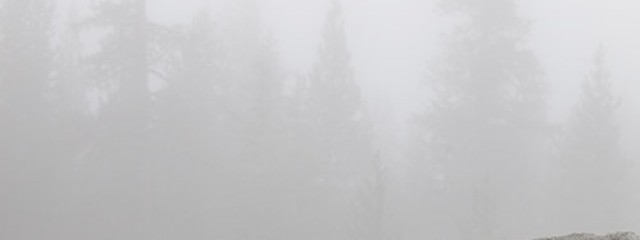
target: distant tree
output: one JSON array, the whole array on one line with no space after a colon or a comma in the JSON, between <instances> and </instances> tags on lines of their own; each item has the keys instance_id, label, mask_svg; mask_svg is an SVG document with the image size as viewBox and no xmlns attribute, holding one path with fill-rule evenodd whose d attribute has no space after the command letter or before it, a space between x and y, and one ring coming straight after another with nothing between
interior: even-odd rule
<instances>
[{"instance_id":1,"label":"distant tree","mask_svg":"<svg viewBox=\"0 0 640 240\"><path fill-rule=\"evenodd\" d=\"M94 9L95 14L86 21L88 25L106 33L101 42L101 50L90 57L92 78L102 87L101 91L108 92L108 101L101 106L100 117L105 133L110 135L107 139L118 145L128 145L123 143L129 141L140 142L140 138L148 132L151 106L151 94L148 88L149 66L148 58L149 54L149 24L146 13L147 0L125 0L121 1L100 1Z\"/></svg>"},{"instance_id":2,"label":"distant tree","mask_svg":"<svg viewBox=\"0 0 640 240\"><path fill-rule=\"evenodd\" d=\"M203 118L197 120L210 125L201 131L210 133L209 143L204 145L210 158L208 165L211 173L210 195L226 197L213 199L211 205L221 210L212 214L209 220L219 223L211 226L216 237L241 239L260 238L287 239L294 237L289 234L297 230L289 227L293 219L286 220L287 209L291 208L290 191L286 181L289 171L283 163L283 134L284 79L281 73L276 46L261 18L260 2L253 0L242 0L230 2L214 27L210 19L201 15L186 32L182 49L182 69L178 69L180 80L170 84L168 91L180 94L193 93L189 96L195 115ZM203 110L205 114L196 112Z\"/></svg>"},{"instance_id":3,"label":"distant tree","mask_svg":"<svg viewBox=\"0 0 640 240\"><path fill-rule=\"evenodd\" d=\"M66 10L67 14L60 16L56 37L57 43L54 48L53 72L51 76L50 105L51 116L49 120L55 128L51 131L56 138L55 143L50 143L55 148L49 157L57 159L56 166L59 188L55 188L58 199L57 205L60 210L57 217L67 219L67 221L57 221L56 226L57 233L63 233L71 231L82 223L82 219L78 214L78 204L82 202L83 185L85 180L85 173L83 169L90 153L94 146L92 140L92 125L94 114L90 99L92 87L91 81L87 77L87 65L85 61L82 33L82 20L76 7L72 4L66 9L61 9L60 13Z\"/></svg>"},{"instance_id":4,"label":"distant tree","mask_svg":"<svg viewBox=\"0 0 640 240\"><path fill-rule=\"evenodd\" d=\"M491 189L492 185L489 177L486 175L478 181L473 183L470 202L471 200L471 219L469 220L460 222L460 227L463 236L473 236L481 238L487 238L494 235L494 231L496 231L496 213L497 201L496 193Z\"/></svg>"},{"instance_id":5,"label":"distant tree","mask_svg":"<svg viewBox=\"0 0 640 240\"><path fill-rule=\"evenodd\" d=\"M48 117L48 92L51 82L53 53L51 39L53 32L53 28L51 24L54 6L47 1L33 0L22 1L14 0L7 0L2 2L0 10L0 68L0 106L2 126L7 134L3 134L3 144L9 150L1 152L8 154L4 159L23 159L22 154L34 154L34 152L24 148L28 141L34 144L44 144L43 140L48 136L45 130ZM31 138L44 133L44 138L38 139ZM34 156L26 158L33 160Z\"/></svg>"},{"instance_id":6,"label":"distant tree","mask_svg":"<svg viewBox=\"0 0 640 240\"><path fill-rule=\"evenodd\" d=\"M247 79L240 79L230 73L235 68L244 73L254 71L248 63L233 61L230 44L238 43L230 40L237 37L237 32L222 34L223 27L232 27L234 23L218 21L207 8L195 13L190 22L173 27L159 35L153 35L156 39L151 43L164 50L152 54L161 59L152 67L163 75L166 87L154 94L154 116L156 143L155 148L164 154L156 158L163 173L172 177L158 178L158 184L165 186L166 190L157 192L163 198L157 202L158 208L171 207L177 202L184 203L181 213L177 213L175 218L156 219L161 226L172 226L177 229L175 237L180 237L181 232L217 238L238 237L267 234L259 225L250 223L257 211L246 210L251 208L258 209L263 208L258 202L272 197L251 188L253 183L246 180L256 178L256 169L270 171L272 156L260 155L255 157L266 157L265 161L256 161L250 158L254 148L272 146L278 142L261 143L270 146L252 145L246 140L254 136L246 131L249 126L247 113L238 111L239 104L250 104L247 85L240 85ZM233 226L236 221L246 221L243 225ZM274 214L271 223L280 223ZM246 74L257 81L257 76ZM253 44L261 40L246 41ZM250 228L255 227L255 231L244 230ZM197 228L205 228L193 232ZM246 163L260 163L252 165Z\"/></svg>"},{"instance_id":7,"label":"distant tree","mask_svg":"<svg viewBox=\"0 0 640 240\"><path fill-rule=\"evenodd\" d=\"M372 240L377 240L390 239L393 237L390 232L390 224L389 220L390 216L389 209L389 175L386 167L383 165L380 153L377 153L370 162L369 167L360 170L366 172L362 174L362 182L358 188L356 195L353 202L354 216L354 220L350 234L351 239Z\"/></svg>"},{"instance_id":8,"label":"distant tree","mask_svg":"<svg viewBox=\"0 0 640 240\"><path fill-rule=\"evenodd\" d=\"M554 185L558 191L560 219L568 218L564 222L574 229L603 229L603 227L614 227L621 228L626 226L628 218L631 197L630 192L631 188L628 169L632 163L621 154L619 135L619 126L616 120L616 112L620 103L619 99L613 92L608 70L606 67L604 50L602 45L596 53L591 73L587 76L582 84L582 95L569 120L558 143L557 160L561 167L561 176ZM606 226L596 219L608 219Z\"/></svg>"},{"instance_id":9,"label":"distant tree","mask_svg":"<svg viewBox=\"0 0 640 240\"><path fill-rule=\"evenodd\" d=\"M367 116L367 112L360 88L353 75L353 70L351 66L341 7L337 1L333 1L326 19L317 61L313 66L308 79L308 106L313 132L309 137L315 141L312 145L315 150L311 150L312 156L329 168L326 177L331 178L335 177L339 178L340 174L350 174L342 171L352 171L356 163L363 163L372 156L370 127ZM329 173L336 170L339 172ZM328 179L332 181L338 179Z\"/></svg>"},{"instance_id":10,"label":"distant tree","mask_svg":"<svg viewBox=\"0 0 640 240\"><path fill-rule=\"evenodd\" d=\"M521 190L527 188L531 180L527 166L541 160L542 138L545 131L544 84L541 80L541 71L533 53L526 48L526 38L529 28L527 22L517 14L517 4L511 0L476 1L472 0L454 0L441 2L442 9L461 17L445 42L445 49L432 69L429 79L432 97L431 106L420 121L423 135L418 138L422 142L426 155L424 160L443 168L441 180L448 189L440 189L442 196L450 199L438 202L445 204L463 204L447 206L434 206L434 211L441 209L456 209L447 216L456 220L442 220L459 222L462 229L489 228L475 225L500 226L495 221L514 211L507 210L526 198ZM487 203L469 203L462 200L483 201L491 198L478 196L482 194L502 194L505 202ZM485 178L491 186L476 188L475 198L471 196L475 185ZM462 238L493 239L501 236L491 236L487 230L485 236L459 236ZM490 210L469 209L473 206L499 206ZM448 234L468 232L458 229L450 229ZM522 199L516 200L516 195Z\"/></svg>"},{"instance_id":11,"label":"distant tree","mask_svg":"<svg viewBox=\"0 0 640 240\"><path fill-rule=\"evenodd\" d=\"M59 30L56 36L57 43L54 47L52 82L50 95L52 116L51 121L55 123L56 133L59 137L56 151L72 165L67 167L69 171L77 170L84 157L83 156L91 147L91 141L89 141L91 123L96 112L92 92L94 86L88 77L88 65L86 61L84 43L82 39L82 19L75 5L71 4L67 10L66 16L61 18ZM67 174L68 178L74 174Z\"/></svg>"},{"instance_id":12,"label":"distant tree","mask_svg":"<svg viewBox=\"0 0 640 240\"><path fill-rule=\"evenodd\" d=\"M227 23L222 30L225 36L223 45L224 51L229 53L225 59L225 70L220 78L220 84L226 84L224 92L227 103L226 108L229 133L223 135L233 144L226 147L235 151L233 158L240 158L248 164L259 164L273 161L279 149L277 137L282 131L280 124L282 120L284 93L284 79L280 69L278 54L274 41L261 21L261 14L259 2L254 0L240 0L231 5L228 10Z\"/></svg>"},{"instance_id":13,"label":"distant tree","mask_svg":"<svg viewBox=\"0 0 640 240\"><path fill-rule=\"evenodd\" d=\"M89 110L87 109L80 109L84 99L84 89L81 88L82 83L81 78L83 70L82 57L82 44L80 34L79 19L75 7L69 7L69 13L66 17L59 33L59 42L56 47L56 53L54 56L55 62L53 63L54 71L52 75L55 92L55 100L59 102L60 107L67 107L74 108L80 112ZM58 109L58 111L68 111L66 110ZM61 112L60 115L66 115Z\"/></svg>"},{"instance_id":14,"label":"distant tree","mask_svg":"<svg viewBox=\"0 0 640 240\"><path fill-rule=\"evenodd\" d=\"M161 152L155 152L153 146L153 99L149 87L151 71L151 39L152 25L147 18L147 0L124 0L118 1L106 0L96 2L91 11L91 15L82 21L83 30L97 33L99 48L83 61L87 66L87 78L92 84L92 95L102 96L95 103L95 116L88 141L93 146L89 153L85 154L84 165L81 169L84 175L82 203L78 204L78 208L82 210L83 218L95 215L106 216L86 223L90 227L86 233L92 235L106 235L113 232L124 238L147 238L153 221L154 198L153 200L154 166L156 158ZM91 199L101 199L96 202Z\"/></svg>"},{"instance_id":15,"label":"distant tree","mask_svg":"<svg viewBox=\"0 0 640 240\"><path fill-rule=\"evenodd\" d=\"M53 209L58 200L57 195L59 175L59 159L52 154L56 148L58 139L54 133L55 126L52 125L51 92L54 53L52 46L54 5L51 1L41 0L0 0L0 163L0 187L2 191L0 226L4 229L0 232L0 238L47 238L52 231L51 227L56 226ZM29 226L41 230L35 232L24 227Z\"/></svg>"},{"instance_id":16,"label":"distant tree","mask_svg":"<svg viewBox=\"0 0 640 240\"><path fill-rule=\"evenodd\" d=\"M310 74L304 78L299 80L292 94L295 104L289 127L292 131L292 155L298 161L292 161L290 166L294 166L299 173L298 182L303 183L306 190L301 198L306 199L308 206L312 208L306 213L313 216L314 224L306 231L313 232L313 237L324 238L338 238L348 234L350 221L336 221L335 216L341 216L342 212L348 212L357 193L357 182L366 174L361 171L373 157L371 127L362 94L353 74L341 6L338 1L333 1L326 16L316 62L312 66Z\"/></svg>"},{"instance_id":17,"label":"distant tree","mask_svg":"<svg viewBox=\"0 0 640 240\"><path fill-rule=\"evenodd\" d=\"M223 86L222 72L223 68L222 38L217 34L216 27L208 11L203 11L197 13L189 24L164 30L154 36L153 46L155 50L152 70L158 72L153 76L166 85L163 89L153 95L158 100L155 105L154 120L157 124L157 134L163 139L162 148L170 153L164 157L179 158L183 161L214 162L216 156L212 154L216 151L222 151L215 143L216 134L214 128L221 128L222 123L220 119L225 115L224 106L225 96L228 86Z\"/></svg>"}]
</instances>

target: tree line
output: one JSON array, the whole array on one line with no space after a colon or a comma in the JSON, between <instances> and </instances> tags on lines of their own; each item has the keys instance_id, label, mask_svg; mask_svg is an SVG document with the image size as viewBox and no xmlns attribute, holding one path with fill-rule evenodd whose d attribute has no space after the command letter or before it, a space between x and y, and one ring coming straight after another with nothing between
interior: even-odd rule
<instances>
[{"instance_id":1,"label":"tree line","mask_svg":"<svg viewBox=\"0 0 640 240\"><path fill-rule=\"evenodd\" d=\"M466 16L449 35L436 64L427 66L430 102L422 115L412 119L410 144L406 153L414 186L398 186L376 134L366 101L354 76L342 9L338 1L332 1L324 21L317 57L308 74L291 83L286 81L279 60L278 46L261 19L258 0L234 0L220 17L204 9L194 14L190 22L169 27L149 20L147 0L98 1L85 17L70 9L62 27L56 26L56 2L44 0L2 0L0 4L0 169L2 235L16 238L169 239L396 239L420 236L461 239L491 239L520 236L523 232L549 231L543 219L552 218L556 227L581 228L594 223L588 219L605 217L626 224L630 204L629 159L620 153L616 117L619 99L612 91L602 49L595 56L594 69L585 79L580 100L566 124L552 124L547 120L546 83L538 60L526 44L530 24L518 14L514 0L459 0L443 1L441 9ZM421 201L403 205L396 189L409 189L408 195ZM541 163L553 164L558 171L537 171Z\"/></svg>"}]
</instances>

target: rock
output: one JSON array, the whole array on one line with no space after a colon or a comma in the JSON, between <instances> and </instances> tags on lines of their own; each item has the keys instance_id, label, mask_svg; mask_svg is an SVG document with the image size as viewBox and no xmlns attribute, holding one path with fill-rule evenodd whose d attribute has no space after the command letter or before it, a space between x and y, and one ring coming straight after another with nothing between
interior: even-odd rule
<instances>
[{"instance_id":1,"label":"rock","mask_svg":"<svg viewBox=\"0 0 640 240\"><path fill-rule=\"evenodd\" d=\"M632 232L620 232L616 233L610 234L606 236L608 240L640 240L640 236L639 236Z\"/></svg>"},{"instance_id":2,"label":"rock","mask_svg":"<svg viewBox=\"0 0 640 240\"><path fill-rule=\"evenodd\" d=\"M617 232L612 234L602 235L598 235L586 233L576 233L568 235L543 238L535 239L536 240L640 240L640 236L632 232Z\"/></svg>"}]
</instances>

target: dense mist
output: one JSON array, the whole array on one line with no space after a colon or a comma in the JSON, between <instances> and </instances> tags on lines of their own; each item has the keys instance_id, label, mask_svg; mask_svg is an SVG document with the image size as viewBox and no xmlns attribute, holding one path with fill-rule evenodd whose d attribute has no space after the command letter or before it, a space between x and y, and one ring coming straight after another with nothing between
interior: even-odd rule
<instances>
[{"instance_id":1,"label":"dense mist","mask_svg":"<svg viewBox=\"0 0 640 240\"><path fill-rule=\"evenodd\" d=\"M640 97L635 95L640 89L640 27L640 3L633 0L592 1L568 0L302 0L0 0L0 239L323 239L360 239L522 240L576 233L603 234L626 231L640 232Z\"/></svg>"}]
</instances>

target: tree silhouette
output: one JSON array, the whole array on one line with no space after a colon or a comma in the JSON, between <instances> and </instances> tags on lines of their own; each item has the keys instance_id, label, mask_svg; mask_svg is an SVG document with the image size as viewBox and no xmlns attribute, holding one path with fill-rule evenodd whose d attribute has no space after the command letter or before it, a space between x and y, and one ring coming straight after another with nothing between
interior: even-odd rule
<instances>
[{"instance_id":1,"label":"tree silhouette","mask_svg":"<svg viewBox=\"0 0 640 240\"><path fill-rule=\"evenodd\" d=\"M124 1L103 1L96 6L94 16L86 21L97 28L103 28L108 33L103 37L101 50L91 57L93 78L109 93L108 102L103 105L100 112L105 129L111 136L105 139L113 140L116 145L120 145L124 141L138 141L149 129L151 97L148 87L149 65L148 59L149 47L149 30L146 12L146 0L126 0Z\"/></svg>"},{"instance_id":2,"label":"tree silhouette","mask_svg":"<svg viewBox=\"0 0 640 240\"><path fill-rule=\"evenodd\" d=\"M0 107L2 114L3 127L7 134L3 134L3 145L7 147L5 159L21 159L25 158L33 160L34 156L20 156L24 154L35 154L23 147L31 138L42 132L47 137L46 125L45 121L49 116L47 110L47 96L51 79L53 54L50 39L52 32L51 20L53 12L53 5L44 1L33 0L23 1L8 0L3 2L0 11L0 53L3 57L0 61L0 80L2 85L1 92L2 103ZM35 142L40 142L34 138Z\"/></svg>"},{"instance_id":3,"label":"tree silhouette","mask_svg":"<svg viewBox=\"0 0 640 240\"><path fill-rule=\"evenodd\" d=\"M582 95L569 120L558 143L557 160L562 168L559 182L555 184L560 205L561 220L563 216L580 220L576 221L565 220L566 227L577 229L602 229L606 227L613 227L620 228L625 227L628 207L631 200L627 190L631 189L628 169L630 162L622 156L619 144L619 128L616 118L616 112L620 103L619 98L614 95L608 70L605 65L605 56L604 49L601 45L595 56L591 73L587 76L582 84ZM611 219L607 223L613 226L605 226L599 221L594 220L600 218Z\"/></svg>"},{"instance_id":4,"label":"tree silhouette","mask_svg":"<svg viewBox=\"0 0 640 240\"><path fill-rule=\"evenodd\" d=\"M306 190L300 194L299 198L304 199L306 204L313 209L306 209L306 215L314 216L305 226L312 236L320 238L335 238L342 237L350 231L348 227L351 221L336 221L335 216L340 216L351 208L357 191L356 186L363 174L360 170L366 166L373 157L373 151L371 145L371 128L364 101L357 82L354 78L341 7L338 1L333 1L326 16L317 57L309 75L299 80L293 95L294 106L290 124L293 142L290 147L294 160L289 164L299 172L296 178Z\"/></svg>"},{"instance_id":5,"label":"tree silhouette","mask_svg":"<svg viewBox=\"0 0 640 240\"><path fill-rule=\"evenodd\" d=\"M222 94L226 89L220 86L222 69L221 38L218 34L215 22L211 18L210 13L206 9L196 13L190 22L171 27L159 26L155 24L150 25L149 55L150 81L156 81L160 86L152 94L152 101L150 149L153 153L152 173L153 179L153 215L158 216L152 219L154 228L172 228L163 237L176 238L187 236L202 238L210 238L225 227L214 223L217 215L221 215L221 211L211 207L221 195L217 189L224 180L216 177L220 172L220 150L219 141L224 141L225 136L220 136L216 130L224 127L220 118L227 116L221 106L224 106ZM171 217L165 215L164 209L172 209Z\"/></svg>"},{"instance_id":6,"label":"tree silhouette","mask_svg":"<svg viewBox=\"0 0 640 240\"><path fill-rule=\"evenodd\" d=\"M517 15L517 7L514 1L506 0L477 1L472 0L441 1L442 9L462 17L446 40L445 49L435 64L429 77L429 82L432 92L431 106L421 120L424 128L424 144L427 162L444 167L444 180L449 189L445 189L449 199L444 204L464 204L460 206L434 206L434 209L457 209L447 216L457 220L442 220L459 222L462 229L474 229L473 225L498 226L497 219L506 213L515 212L507 210L526 198L521 190L530 184L531 179L526 166L539 160L545 126L544 99L544 85L540 78L541 72L534 54L526 48L526 35L529 29L526 21ZM481 194L489 195L503 193L505 202L468 204L461 199L473 199L480 202L490 198L477 196ZM489 211L469 209L471 205L482 206L496 205L500 206ZM497 237L484 230L484 236L460 236L463 238L492 239ZM486 177L491 186L474 188ZM472 197L473 188L487 191L475 193L476 197ZM515 196L524 198L515 201ZM449 230L463 233L466 231Z\"/></svg>"},{"instance_id":7,"label":"tree silhouette","mask_svg":"<svg viewBox=\"0 0 640 240\"><path fill-rule=\"evenodd\" d=\"M185 106L191 106L190 111L180 104L176 106L180 112L191 111L184 116L192 116L205 129L193 129L208 142L201 145L207 159L202 159L210 173L209 180L210 206L217 210L208 217L211 223L212 235L222 238L292 238L289 234L293 229L284 230L293 220L285 221L288 205L285 200L287 168L283 163L283 123L284 89L276 45L261 21L261 11L259 2L254 0L242 0L229 3L219 23L214 24L204 14L197 17L183 38L185 42L181 45L182 68L178 69L177 82L169 84L167 91L175 97L184 94L184 99L190 102ZM203 144L198 140L194 144Z\"/></svg>"},{"instance_id":8,"label":"tree silhouette","mask_svg":"<svg viewBox=\"0 0 640 240\"><path fill-rule=\"evenodd\" d=\"M261 164L275 160L279 148L277 136L281 133L282 109L284 97L283 77L280 69L278 55L274 41L262 22L259 2L254 0L242 0L234 3L228 8L227 24L221 26L224 36L224 52L229 53L225 59L225 70L221 79L227 86L225 91L227 123L226 124L228 132L222 134L231 143L224 148L232 150L228 156L232 159L240 159L250 165Z\"/></svg>"},{"instance_id":9,"label":"tree silhouette","mask_svg":"<svg viewBox=\"0 0 640 240\"><path fill-rule=\"evenodd\" d=\"M372 155L368 117L365 105L358 85L353 75L345 32L341 8L337 1L333 1L327 17L317 60L308 79L308 106L313 132L310 137L314 140L314 147L313 156L327 166L333 165L333 170L342 169L346 171L354 170L348 165L361 163ZM330 174L324 177L332 178ZM339 174L349 174L343 173L335 172Z\"/></svg>"},{"instance_id":10,"label":"tree silhouette","mask_svg":"<svg viewBox=\"0 0 640 240\"><path fill-rule=\"evenodd\" d=\"M389 187L389 176L387 168L383 164L379 151L371 161L367 169L366 173L361 174L363 181L360 186L354 199L354 220L352 228L350 232L351 239L374 240L378 240L389 239L393 237L390 233L390 225L389 218L390 216L388 203Z\"/></svg>"},{"instance_id":11,"label":"tree silhouette","mask_svg":"<svg viewBox=\"0 0 640 240\"><path fill-rule=\"evenodd\" d=\"M141 238L148 235L152 224L154 202L153 197L153 184L155 180L153 165L157 155L153 148L152 134L154 126L152 120L153 106L152 95L149 89L151 27L147 17L147 0L124 0L122 1L100 1L92 9L93 15L83 21L83 28L103 33L99 40L100 49L85 59L90 74L86 76L95 84L95 91L105 97L99 104L91 135L92 150L86 157L86 164L82 170L85 174L84 201L79 207L83 209L84 217L98 214L106 217L88 222L87 234L97 234L107 236L109 232L123 236ZM98 201L91 201L91 199L103 199Z\"/></svg>"},{"instance_id":12,"label":"tree silhouette","mask_svg":"<svg viewBox=\"0 0 640 240\"><path fill-rule=\"evenodd\" d=\"M55 192L60 189L60 159L54 155L59 139L56 135L52 119L53 113L51 109L53 62L54 53L52 47L54 5L50 1L36 0L6 0L0 2L0 133L0 161L2 165L0 172L0 186L3 196L0 205L0 209L3 213L0 222L3 227L2 237L21 236L27 238L46 238L46 232L52 231L56 224L53 218L60 199ZM30 226L44 231L32 231L23 227Z\"/></svg>"}]
</instances>

